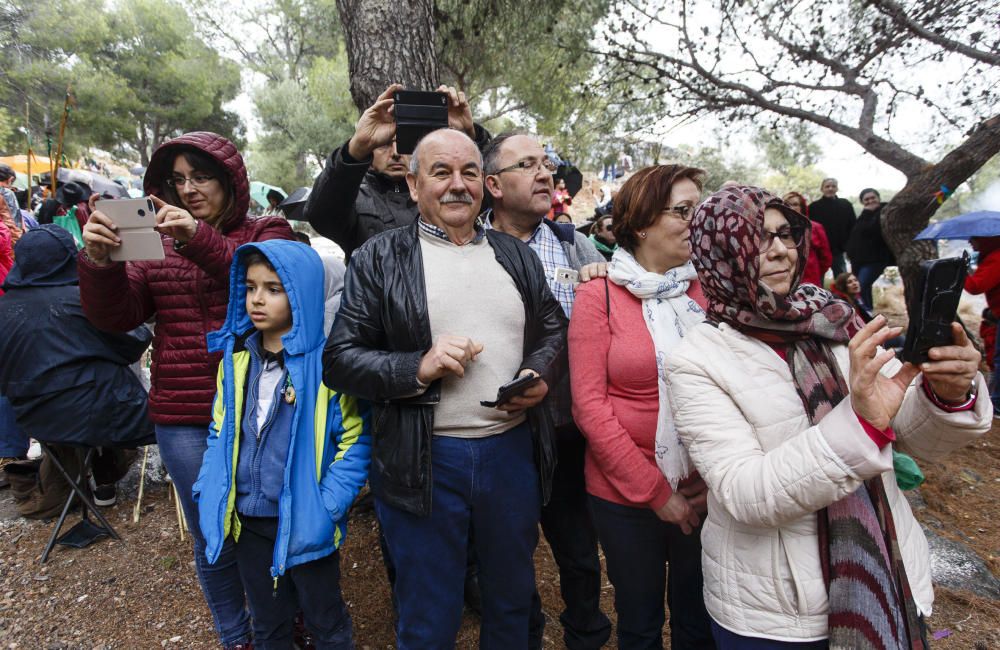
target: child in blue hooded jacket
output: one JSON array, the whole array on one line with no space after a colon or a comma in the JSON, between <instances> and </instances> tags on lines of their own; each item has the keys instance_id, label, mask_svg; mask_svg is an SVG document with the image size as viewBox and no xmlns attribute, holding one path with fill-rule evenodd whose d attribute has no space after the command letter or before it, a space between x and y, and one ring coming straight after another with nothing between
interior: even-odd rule
<instances>
[{"instance_id":1,"label":"child in blue hooded jacket","mask_svg":"<svg viewBox=\"0 0 1000 650\"><path fill-rule=\"evenodd\" d=\"M293 618L300 609L317 648L353 648L351 622L339 589L339 548L345 538L348 509L367 478L371 443L368 410L353 398L333 391L322 384L324 269L318 253L298 242L274 240L243 245L236 252L230 276L230 299L225 324L208 337L209 352L222 352L207 449L193 490L209 563L215 562L227 537L234 536L238 569L249 604L256 650L291 647Z\"/></svg>"}]
</instances>

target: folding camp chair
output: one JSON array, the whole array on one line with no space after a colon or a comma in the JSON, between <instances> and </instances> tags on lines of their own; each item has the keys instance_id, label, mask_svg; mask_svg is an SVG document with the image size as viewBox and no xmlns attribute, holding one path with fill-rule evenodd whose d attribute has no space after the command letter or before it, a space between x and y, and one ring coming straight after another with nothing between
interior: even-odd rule
<instances>
[{"instance_id":1,"label":"folding camp chair","mask_svg":"<svg viewBox=\"0 0 1000 650\"><path fill-rule=\"evenodd\" d=\"M56 523L41 557L40 562L45 564L51 551L56 543L77 548L83 548L104 537L110 536L114 539L121 540L120 536L95 505L89 483L89 476L95 448L91 447L73 447L79 461L79 474L74 478L68 471L48 443L40 442L41 447L50 458L54 465L70 486L71 491ZM81 503L81 520L60 537L60 531L73 504L78 497ZM88 512L93 513L99 523L94 523L89 519Z\"/></svg>"}]
</instances>

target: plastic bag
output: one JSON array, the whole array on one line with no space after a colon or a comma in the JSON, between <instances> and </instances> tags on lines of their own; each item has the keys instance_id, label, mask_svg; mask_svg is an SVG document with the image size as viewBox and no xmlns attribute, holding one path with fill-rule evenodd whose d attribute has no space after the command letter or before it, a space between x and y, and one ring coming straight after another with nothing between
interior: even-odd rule
<instances>
[{"instance_id":1,"label":"plastic bag","mask_svg":"<svg viewBox=\"0 0 1000 650\"><path fill-rule=\"evenodd\" d=\"M908 455L893 450L893 462L897 485L902 490L906 491L914 489L920 486L925 480L925 476L913 458Z\"/></svg>"}]
</instances>

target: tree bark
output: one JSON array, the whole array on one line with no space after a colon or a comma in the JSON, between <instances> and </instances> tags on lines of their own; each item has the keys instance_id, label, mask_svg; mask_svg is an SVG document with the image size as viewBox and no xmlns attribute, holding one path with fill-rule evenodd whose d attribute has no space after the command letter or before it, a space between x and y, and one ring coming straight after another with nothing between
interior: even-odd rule
<instances>
[{"instance_id":1,"label":"tree bark","mask_svg":"<svg viewBox=\"0 0 1000 650\"><path fill-rule=\"evenodd\" d=\"M346 40L352 98L360 112L366 110L391 83L400 83L406 88L416 90L432 90L438 86L438 78L433 7L433 0L336 0Z\"/></svg>"},{"instance_id":2,"label":"tree bark","mask_svg":"<svg viewBox=\"0 0 1000 650\"><path fill-rule=\"evenodd\" d=\"M927 167L919 173L908 177L906 185L883 209L882 229L885 240L895 255L903 279L908 301L919 262L936 256L936 244L932 241L913 241L914 237L925 227L939 206L934 194L943 186L953 191L1000 151L1000 114L979 124L962 144L955 148L936 164Z\"/></svg>"}]
</instances>

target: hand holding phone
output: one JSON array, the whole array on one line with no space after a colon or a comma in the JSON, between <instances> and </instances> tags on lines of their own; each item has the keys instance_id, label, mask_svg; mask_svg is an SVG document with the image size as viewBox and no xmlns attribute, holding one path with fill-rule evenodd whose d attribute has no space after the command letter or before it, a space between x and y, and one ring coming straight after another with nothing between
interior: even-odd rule
<instances>
[{"instance_id":1,"label":"hand holding phone","mask_svg":"<svg viewBox=\"0 0 1000 650\"><path fill-rule=\"evenodd\" d=\"M101 200L95 203L96 212L92 214L84 230L84 240L88 256L99 264L108 258L112 261L159 260L165 257L160 234L154 230L156 222L156 212L152 197L144 197L136 199Z\"/></svg>"},{"instance_id":2,"label":"hand holding phone","mask_svg":"<svg viewBox=\"0 0 1000 650\"><path fill-rule=\"evenodd\" d=\"M396 123L393 107L395 102L394 93L403 90L402 84L392 84L376 99L374 103L363 112L356 124L355 132L348 143L348 154L356 160L366 160L376 148L390 144L396 136Z\"/></svg>"},{"instance_id":3,"label":"hand holding phone","mask_svg":"<svg viewBox=\"0 0 1000 650\"><path fill-rule=\"evenodd\" d=\"M480 401L481 405L488 408L499 408L509 404L515 398L524 395L533 387L543 382L541 376L534 374L524 374L503 385L498 389L497 398L493 401ZM518 405L515 409L503 409L505 410L520 410L526 407ZM543 392L538 401L545 395Z\"/></svg>"},{"instance_id":4,"label":"hand holding phone","mask_svg":"<svg viewBox=\"0 0 1000 650\"><path fill-rule=\"evenodd\" d=\"M963 290L969 256L967 252L960 257L921 261L916 284L913 288L908 306L909 323L902 355L903 360L918 364L929 360L928 352L931 348L953 344L952 323L955 319L959 302Z\"/></svg>"}]
</instances>

